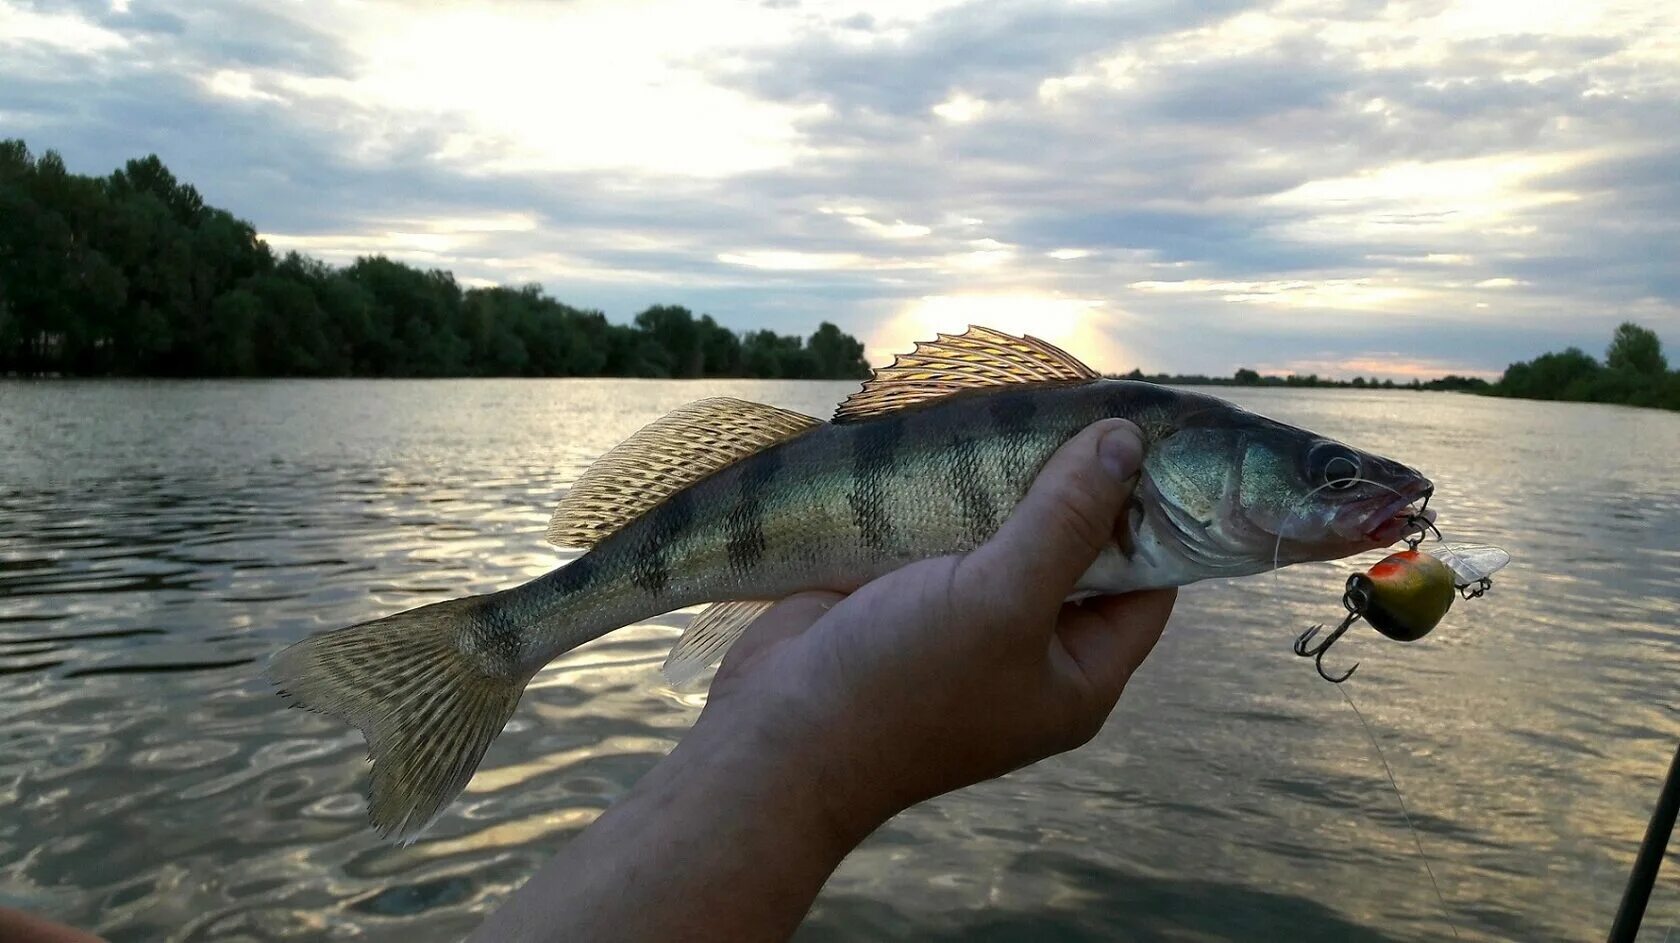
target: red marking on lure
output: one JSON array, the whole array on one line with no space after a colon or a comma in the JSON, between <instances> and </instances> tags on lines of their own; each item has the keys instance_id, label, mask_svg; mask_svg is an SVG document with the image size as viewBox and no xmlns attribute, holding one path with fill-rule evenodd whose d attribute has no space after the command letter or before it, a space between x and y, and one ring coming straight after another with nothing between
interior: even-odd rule
<instances>
[{"instance_id":1,"label":"red marking on lure","mask_svg":"<svg viewBox=\"0 0 1680 943\"><path fill-rule=\"evenodd\" d=\"M1350 578L1349 592L1363 592L1367 601L1361 611L1366 620L1386 636L1401 641L1414 641L1429 633L1446 614L1458 594L1453 571L1437 557L1413 549L1392 554L1371 567L1366 573Z\"/></svg>"},{"instance_id":2,"label":"red marking on lure","mask_svg":"<svg viewBox=\"0 0 1680 943\"><path fill-rule=\"evenodd\" d=\"M1335 684L1349 679L1357 665L1338 676L1327 672L1322 661L1329 647L1362 618L1384 635L1399 641L1414 641L1428 634L1444 617L1457 596L1472 598L1482 595L1491 585L1491 575L1511 561L1507 551L1487 546L1439 546L1422 553L1414 546L1389 555L1366 571L1349 576L1343 596L1347 617L1327 636L1313 645L1323 625L1312 626L1298 637L1293 649L1297 656L1313 658L1320 676Z\"/></svg>"}]
</instances>

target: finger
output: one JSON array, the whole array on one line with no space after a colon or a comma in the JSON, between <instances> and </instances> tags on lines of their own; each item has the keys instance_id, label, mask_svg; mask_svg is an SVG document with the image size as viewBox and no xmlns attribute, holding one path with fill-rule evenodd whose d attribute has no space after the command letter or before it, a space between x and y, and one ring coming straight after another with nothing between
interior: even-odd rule
<instances>
[{"instance_id":1,"label":"finger","mask_svg":"<svg viewBox=\"0 0 1680 943\"><path fill-rule=\"evenodd\" d=\"M1054 613L1104 546L1114 540L1115 524L1129 498L1131 481L1142 464L1143 447L1140 430L1128 420L1110 419L1091 424L1063 445L1042 467L1028 492L993 538L966 556L961 566L966 590L1011 614Z\"/></svg>"},{"instance_id":2,"label":"finger","mask_svg":"<svg viewBox=\"0 0 1680 943\"><path fill-rule=\"evenodd\" d=\"M731 665L745 664L754 654L783 640L801 633L844 597L841 593L822 591L800 593L784 598L751 623L725 656L720 673L730 670Z\"/></svg>"},{"instance_id":3,"label":"finger","mask_svg":"<svg viewBox=\"0 0 1680 943\"><path fill-rule=\"evenodd\" d=\"M1070 606L1057 630L1059 638L1104 706L1111 708L1130 678L1151 652L1162 634L1176 600L1177 590L1168 588L1093 599L1080 606Z\"/></svg>"}]
</instances>

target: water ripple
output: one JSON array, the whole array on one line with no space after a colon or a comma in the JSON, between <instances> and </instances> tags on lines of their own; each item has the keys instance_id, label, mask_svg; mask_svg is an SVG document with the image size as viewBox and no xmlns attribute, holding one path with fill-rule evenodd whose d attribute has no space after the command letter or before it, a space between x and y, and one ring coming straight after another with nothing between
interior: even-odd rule
<instances>
[{"instance_id":1,"label":"water ripple","mask_svg":"<svg viewBox=\"0 0 1680 943\"><path fill-rule=\"evenodd\" d=\"M657 668L686 613L627 630L565 657L539 675L475 781L419 844L383 846L364 825L365 752L357 734L319 715L283 710L258 671L266 655L309 633L430 601L514 585L565 561L540 540L552 505L591 460L638 426L695 397L729 394L820 414L849 390L848 384L543 381L164 383L0 383L0 410L24 439L0 454L0 898L127 940L444 939L464 932L670 749L704 702L704 687L670 690ZM1680 726L1673 680L1679 671L1680 417L1625 409L1402 393L1262 390L1238 392L1253 409L1410 460L1436 478L1442 526L1455 538L1504 544L1517 558L1487 599L1458 605L1434 635L1407 646L1355 632L1344 654L1365 662L1352 688L1406 796L1454 921L1467 940L1601 938ZM1356 718L1287 651L1300 627L1334 614L1345 566L1313 566L1184 591L1173 625L1101 737L1087 748L913 809L880 831L841 867L799 935L801 940L1439 940L1446 928L1393 793ZM1680 895L1669 885L1652 902L1652 926L1680 924Z\"/></svg>"}]
</instances>

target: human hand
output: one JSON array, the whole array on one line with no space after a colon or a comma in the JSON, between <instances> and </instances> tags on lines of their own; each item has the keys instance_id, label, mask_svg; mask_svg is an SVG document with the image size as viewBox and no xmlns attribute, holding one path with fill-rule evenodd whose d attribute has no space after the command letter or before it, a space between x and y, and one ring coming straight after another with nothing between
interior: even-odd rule
<instances>
[{"instance_id":1,"label":"human hand","mask_svg":"<svg viewBox=\"0 0 1680 943\"><path fill-rule=\"evenodd\" d=\"M1047 462L1026 496L992 540L967 554L920 561L881 577L852 593L801 593L778 604L753 624L725 659L691 738L723 737L761 768L747 772L772 778L782 801L817 804L817 820L827 822L839 847L848 848L896 813L918 802L1083 745L1099 732L1125 685L1160 637L1177 593L1170 589L1065 603L1077 580L1113 536L1142 460L1138 429L1125 420L1104 420L1078 433Z\"/></svg>"},{"instance_id":2,"label":"human hand","mask_svg":"<svg viewBox=\"0 0 1680 943\"><path fill-rule=\"evenodd\" d=\"M1114 419L1083 430L1051 458L1020 505L991 541L965 555L922 561L884 576L851 593L803 593L781 602L753 624L724 660L701 718L675 749L487 921L475 938L495 941L548 939L741 941L782 940L791 935L834 866L875 827L917 801L994 776L1086 742L1099 730L1125 685L1160 635L1175 596L1171 589L1065 605L1065 597L1113 534L1141 459L1137 428Z\"/></svg>"}]
</instances>

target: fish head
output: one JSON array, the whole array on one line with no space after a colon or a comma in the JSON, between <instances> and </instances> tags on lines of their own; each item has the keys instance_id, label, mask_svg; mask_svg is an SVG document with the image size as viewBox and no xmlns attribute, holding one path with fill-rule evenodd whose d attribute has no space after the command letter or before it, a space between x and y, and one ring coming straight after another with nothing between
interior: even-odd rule
<instances>
[{"instance_id":1,"label":"fish head","mask_svg":"<svg viewBox=\"0 0 1680 943\"><path fill-rule=\"evenodd\" d=\"M1175 537L1187 544L1191 558L1214 562L1224 570L1258 571L1277 565L1338 558L1391 544L1416 529L1415 509L1434 488L1429 479L1406 464L1225 404L1195 413L1152 447L1144 463L1150 496L1160 503Z\"/></svg>"}]
</instances>

